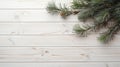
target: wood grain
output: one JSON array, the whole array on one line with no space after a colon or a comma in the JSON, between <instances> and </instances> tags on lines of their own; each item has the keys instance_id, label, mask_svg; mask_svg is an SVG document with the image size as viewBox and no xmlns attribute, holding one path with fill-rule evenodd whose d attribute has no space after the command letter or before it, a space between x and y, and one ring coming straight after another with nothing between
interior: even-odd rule
<instances>
[{"instance_id":1,"label":"wood grain","mask_svg":"<svg viewBox=\"0 0 120 67\"><path fill-rule=\"evenodd\" d=\"M9 66L14 67L42 67L40 66L45 67L49 67L47 66L52 67L120 67L120 63L119 65L120 62L114 63L110 63L112 62L108 63L0 63L0 66L5 67L11 67Z\"/></svg>"},{"instance_id":2,"label":"wood grain","mask_svg":"<svg viewBox=\"0 0 120 67\"><path fill-rule=\"evenodd\" d=\"M77 16L73 16L73 15L67 18L66 20L61 18L61 16L53 15L49 14L46 10L47 9L44 9L40 10L0 10L0 16L1 14L0 18L0 22L4 22L9 21L10 22L11 21L15 22L14 21L20 22L35 21L39 22L38 21L40 22L45 21L43 22L47 21L52 22L58 22L56 21L60 22L61 21L66 22L64 21L69 22L77 22L78 21Z\"/></svg>"},{"instance_id":3,"label":"wood grain","mask_svg":"<svg viewBox=\"0 0 120 67\"><path fill-rule=\"evenodd\" d=\"M72 0L1 0L0 3L0 9L9 9L7 10L16 9L26 9L24 10L28 9L32 10L31 9L33 10L34 9L41 9L46 8L46 7L48 3L49 2L53 1L57 4L64 3L67 5L69 5L69 2L70 4Z\"/></svg>"},{"instance_id":4,"label":"wood grain","mask_svg":"<svg viewBox=\"0 0 120 67\"><path fill-rule=\"evenodd\" d=\"M61 46L59 47L64 46L72 46L70 47L74 46L78 46L93 47L107 47L105 46L110 47L108 46L114 47L118 47L120 46L118 42L120 41L119 36L116 36L116 39L114 40L109 44L104 44L100 43L97 39L98 35L90 35L89 37L85 38L80 37L75 35L51 35L46 34L42 35L19 35L21 36L17 35L1 35L0 38L0 46L29 46L27 47L32 46Z\"/></svg>"},{"instance_id":5,"label":"wood grain","mask_svg":"<svg viewBox=\"0 0 120 67\"><path fill-rule=\"evenodd\" d=\"M106 62L111 61L120 61L120 52L116 52L116 51L120 51L120 48L118 47L113 47L115 48L111 47L110 48L106 47L100 47L102 48L98 47L0 47L0 62L54 62L61 61L59 62L64 61L62 62L66 61L65 62L69 61L67 62L74 61L76 62L79 61L77 62L82 61L86 62L89 61L102 61Z\"/></svg>"},{"instance_id":6,"label":"wood grain","mask_svg":"<svg viewBox=\"0 0 120 67\"><path fill-rule=\"evenodd\" d=\"M28 35L26 34L31 35L29 34L33 35L31 34L35 35L39 35L52 34L74 34L73 31L73 26L78 23L64 23L66 22L61 23L57 22L59 23L46 23L48 22L44 23L45 22L41 23L43 22L39 23L36 23L32 22L30 23L0 23L0 34L13 35L24 35L24 34Z\"/></svg>"},{"instance_id":7,"label":"wood grain","mask_svg":"<svg viewBox=\"0 0 120 67\"><path fill-rule=\"evenodd\" d=\"M84 23L82 22L77 20L77 15L72 15L66 19L62 19L60 16L56 15L52 15L47 12L45 8L50 0L0 0L0 67L120 67L120 43L119 45L120 40L120 36L118 35L115 36L116 38L108 44L104 44L100 43L97 39L97 37L99 37L98 33L96 33L84 38L77 36L72 29L73 29L74 24L78 23L80 24ZM70 4L72 0L53 0L57 5L57 6L61 3L65 3L67 7L71 5ZM88 20L88 22L92 22L90 21Z\"/></svg>"},{"instance_id":8,"label":"wood grain","mask_svg":"<svg viewBox=\"0 0 120 67\"><path fill-rule=\"evenodd\" d=\"M49 67L47 66L52 67L115 67L113 66L118 67L120 66L120 64L118 63L0 63L0 66L5 67L42 67L40 66L45 67Z\"/></svg>"}]
</instances>

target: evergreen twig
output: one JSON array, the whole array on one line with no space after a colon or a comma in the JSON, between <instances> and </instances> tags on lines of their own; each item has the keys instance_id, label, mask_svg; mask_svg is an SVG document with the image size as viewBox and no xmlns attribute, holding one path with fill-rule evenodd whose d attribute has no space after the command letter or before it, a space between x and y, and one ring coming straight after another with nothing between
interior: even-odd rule
<instances>
[{"instance_id":1,"label":"evergreen twig","mask_svg":"<svg viewBox=\"0 0 120 67\"><path fill-rule=\"evenodd\" d=\"M48 12L52 13L53 14L59 14L64 18L65 18L70 15L73 14L78 14L78 19L84 21L85 21L91 18L92 20L93 18L94 24L91 26L87 25L85 26L75 25L73 30L78 34L82 36L87 36L88 33L94 31L95 31L95 32L100 30L102 28L107 28L109 29L105 32L98 38L101 42L106 43L110 42L114 37L117 32L119 32L120 28L120 0L73 0L71 7L72 8L68 8L64 6L62 8L61 6L59 7L56 6L55 3L49 3L47 7ZM112 20L114 22L111 26L111 24L112 23L108 22Z\"/></svg>"}]
</instances>

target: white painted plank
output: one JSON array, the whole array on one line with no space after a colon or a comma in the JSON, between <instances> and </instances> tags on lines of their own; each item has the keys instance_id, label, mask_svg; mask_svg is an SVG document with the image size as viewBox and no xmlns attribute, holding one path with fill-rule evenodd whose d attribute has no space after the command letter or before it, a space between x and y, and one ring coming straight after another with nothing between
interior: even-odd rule
<instances>
[{"instance_id":1,"label":"white painted plank","mask_svg":"<svg viewBox=\"0 0 120 67\"><path fill-rule=\"evenodd\" d=\"M120 67L120 63L116 63L114 64L109 64L108 67Z\"/></svg>"},{"instance_id":2,"label":"white painted plank","mask_svg":"<svg viewBox=\"0 0 120 67\"><path fill-rule=\"evenodd\" d=\"M15 64L3 63L6 62L57 62L55 61L62 62L76 62L74 61L83 62L109 62L116 62L120 61L120 46L119 44L120 38L118 35L116 38L109 46L113 46L111 47L102 47L107 45L105 45L100 43L95 38L99 36L97 35L92 35L87 38L81 38L74 36L76 35L70 35L74 33L72 33L72 29L74 22L78 22L77 17L78 16L71 16L66 20L63 19L59 16L54 16L49 14L45 9L48 2L52 0L0 0L0 48L0 66L3 67L7 67L9 66L14 67L18 67L18 66L22 67L26 66L33 67L41 67L39 66L45 67L49 67L47 66L54 67L80 67L120 67L120 64L102 64L89 64L91 63L85 64L75 64L71 63L67 64L60 63L62 64L53 64L55 63L50 64L46 63L47 64L41 64L37 63L33 64L29 63L30 64L25 63L25 64ZM57 3L61 3L60 2L69 4L71 0L55 0L56 2ZM69 23L63 23L65 22L71 22ZM6 47L8 46L13 46L11 47ZM37 47L32 47L32 46L36 46ZM80 47L80 46L84 46L85 47ZM20 47L15 47L18 46ZM72 47L75 46L77 47Z\"/></svg>"},{"instance_id":3,"label":"white painted plank","mask_svg":"<svg viewBox=\"0 0 120 67\"><path fill-rule=\"evenodd\" d=\"M98 47L0 47L0 62L62 62L60 61L64 62L68 62L66 61L71 62L69 61L73 62L72 61L78 62L82 61L86 62L87 61L91 61L95 62L96 61L100 62L105 61L103 62L114 61L116 62L120 61L120 47L100 47L102 48Z\"/></svg>"},{"instance_id":4,"label":"white painted plank","mask_svg":"<svg viewBox=\"0 0 120 67\"><path fill-rule=\"evenodd\" d=\"M91 63L88 62L84 63L0 63L0 66L3 67L42 67L40 66L45 67L49 67L47 66L52 67L120 67L120 62L114 63Z\"/></svg>"},{"instance_id":5,"label":"white painted plank","mask_svg":"<svg viewBox=\"0 0 120 67\"><path fill-rule=\"evenodd\" d=\"M111 46L115 47L116 46L120 46L119 43L120 39L119 39L120 37L118 36L117 35L115 40L114 40L109 44L104 44L100 43L97 39L98 35L94 35L94 34L89 36L86 38L79 37L74 35L50 35L47 34L43 35L19 35L21 36L17 35L13 36L9 35L11 36L7 35L1 35L0 38L0 46L91 46L89 47L94 46Z\"/></svg>"},{"instance_id":6,"label":"white painted plank","mask_svg":"<svg viewBox=\"0 0 120 67\"><path fill-rule=\"evenodd\" d=\"M106 67L106 64L102 63L87 63L89 64L85 63L0 63L0 66L3 67ZM115 67L120 67L118 66L117 66ZM111 64L112 64L112 63L111 62Z\"/></svg>"},{"instance_id":7,"label":"white painted plank","mask_svg":"<svg viewBox=\"0 0 120 67\"><path fill-rule=\"evenodd\" d=\"M53 1L59 4L60 3L66 3L67 5L73 0L0 0L0 9L34 9L38 8L36 9L46 8L46 7L48 3L48 2Z\"/></svg>"},{"instance_id":8,"label":"white painted plank","mask_svg":"<svg viewBox=\"0 0 120 67\"><path fill-rule=\"evenodd\" d=\"M6 35L25 35L23 34L28 35L26 34L31 35L29 34L34 35L46 35L49 34L47 35L52 34L73 34L73 26L77 23L64 23L66 22L62 23L48 23L50 22L46 23L37 23L31 22L33 23L0 23L0 36L1 34Z\"/></svg>"},{"instance_id":9,"label":"white painted plank","mask_svg":"<svg viewBox=\"0 0 120 67\"><path fill-rule=\"evenodd\" d=\"M30 21L37 21L35 22L41 21L45 21L54 22L58 21L61 22L59 21L68 22L72 21L70 22L75 21L77 22L78 21L77 16L70 16L65 20L60 17L62 16L54 15L54 16L50 14L44 9L45 10L0 10L0 20L1 22L10 21L15 21L22 22L23 20L23 22L27 21L25 22Z\"/></svg>"}]
</instances>

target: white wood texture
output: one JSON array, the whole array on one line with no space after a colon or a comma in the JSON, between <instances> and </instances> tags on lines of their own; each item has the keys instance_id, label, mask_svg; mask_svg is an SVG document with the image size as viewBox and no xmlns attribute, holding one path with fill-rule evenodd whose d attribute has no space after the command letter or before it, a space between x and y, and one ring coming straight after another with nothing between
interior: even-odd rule
<instances>
[{"instance_id":1,"label":"white wood texture","mask_svg":"<svg viewBox=\"0 0 120 67\"><path fill-rule=\"evenodd\" d=\"M27 35L31 34L38 35L38 34L41 35L44 34L42 35L47 34L49 34L47 35L52 34L74 34L73 31L73 26L77 23L64 23L66 22L61 23L57 22L59 23L46 23L48 22L44 23L36 23L32 22L30 23L0 23L0 34L6 34L10 35L11 33L11 35L18 34L16 35L25 34L29 34Z\"/></svg>"},{"instance_id":2,"label":"white wood texture","mask_svg":"<svg viewBox=\"0 0 120 67\"><path fill-rule=\"evenodd\" d=\"M69 3L73 1L71 0L0 0L0 9L41 9L46 8L46 7L48 3L49 2L53 1L59 4L61 3L65 3L67 5L71 4Z\"/></svg>"},{"instance_id":3,"label":"white wood texture","mask_svg":"<svg viewBox=\"0 0 120 67\"><path fill-rule=\"evenodd\" d=\"M114 36L117 37L111 43L107 44L103 44L98 41L97 38L99 36L98 33L90 34L90 36L83 38L76 35L72 29L73 29L74 24L78 24L77 23L81 24L83 23L77 20L77 16L72 15L66 19L62 19L60 16L54 15L50 15L45 9L49 1L53 1L51 0L0 0L0 67L120 67L120 43L119 45L120 40L120 36L118 35ZM72 0L52 0L58 4L63 3L65 3L67 7L69 6ZM87 21L90 22L92 21Z\"/></svg>"},{"instance_id":4,"label":"white wood texture","mask_svg":"<svg viewBox=\"0 0 120 67\"><path fill-rule=\"evenodd\" d=\"M49 67L47 66L52 67L120 67L120 64L118 63L0 63L0 66L5 67L11 67L9 66L14 67L42 67L40 66L45 67Z\"/></svg>"},{"instance_id":5,"label":"white wood texture","mask_svg":"<svg viewBox=\"0 0 120 67\"><path fill-rule=\"evenodd\" d=\"M0 66L5 67L11 67L9 66L14 67L42 67L40 66L45 67L49 67L47 66L52 67L120 67L120 64L118 63L0 63Z\"/></svg>"},{"instance_id":6,"label":"white wood texture","mask_svg":"<svg viewBox=\"0 0 120 67\"><path fill-rule=\"evenodd\" d=\"M19 20L19 23L23 21L24 22L29 22L27 21L32 22L30 21L38 22L42 22L42 21L46 22L47 21L52 22L56 22L57 23L61 21L64 22L62 21L66 22L64 21L69 22L73 21L72 22L74 21L77 22L78 21L76 16L71 16L66 19L66 20L61 18L60 16L54 15L49 14L46 10L46 9L32 10L20 10L22 9L18 10L6 10L2 9L4 10L0 10L0 16L1 14L0 19L1 22L9 21L9 22L13 21L13 22L17 21L18 22Z\"/></svg>"},{"instance_id":7,"label":"white wood texture","mask_svg":"<svg viewBox=\"0 0 120 67\"><path fill-rule=\"evenodd\" d=\"M100 47L102 48L98 47L0 47L0 62L60 62L58 61L63 62L71 62L76 61L74 62L85 61L83 62L92 61L96 62L105 61L107 62L112 61L120 61L120 52L116 52L116 51L120 51L120 48L114 47Z\"/></svg>"},{"instance_id":8,"label":"white wood texture","mask_svg":"<svg viewBox=\"0 0 120 67\"><path fill-rule=\"evenodd\" d=\"M117 38L109 44L104 44L100 43L97 39L98 35L90 35L90 36L86 38L82 38L78 36L72 35L67 35L69 34L63 35L54 35L56 34L52 35L48 34L38 35L40 34L36 35L30 35L26 34L28 35L1 35L0 38L0 46L29 46L27 47L32 46L69 46L67 47L71 46L70 47L74 46L78 46L91 47L107 47L105 46L109 47L113 46L111 47L119 47L119 42L118 44L119 40L120 42L119 37L115 37Z\"/></svg>"}]
</instances>

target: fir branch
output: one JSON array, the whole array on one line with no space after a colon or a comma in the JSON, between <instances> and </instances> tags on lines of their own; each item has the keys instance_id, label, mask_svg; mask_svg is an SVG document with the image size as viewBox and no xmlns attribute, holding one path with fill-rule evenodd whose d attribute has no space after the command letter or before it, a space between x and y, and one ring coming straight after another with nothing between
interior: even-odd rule
<instances>
[{"instance_id":1,"label":"fir branch","mask_svg":"<svg viewBox=\"0 0 120 67\"><path fill-rule=\"evenodd\" d=\"M112 24L108 22L111 21L113 17L111 15L108 9L106 9L100 12L95 16L94 15L94 20L95 28L94 26L95 31L100 29L103 28L109 27L111 26L108 26Z\"/></svg>"},{"instance_id":2,"label":"fir branch","mask_svg":"<svg viewBox=\"0 0 120 67\"><path fill-rule=\"evenodd\" d=\"M49 13L54 14L59 13L60 9L56 6L54 2L49 2L47 8L46 9Z\"/></svg>"},{"instance_id":3,"label":"fir branch","mask_svg":"<svg viewBox=\"0 0 120 67\"><path fill-rule=\"evenodd\" d=\"M83 11L82 9L78 15L78 19L81 21L84 21L84 23L87 19L92 18L92 17L94 13L95 12L91 9L83 9Z\"/></svg>"},{"instance_id":4,"label":"fir branch","mask_svg":"<svg viewBox=\"0 0 120 67\"><path fill-rule=\"evenodd\" d=\"M79 24L75 24L77 25L74 25L73 29L75 32L76 33L81 36L83 37L87 36L88 32L89 31L91 27L89 26L82 26L82 28Z\"/></svg>"},{"instance_id":5,"label":"fir branch","mask_svg":"<svg viewBox=\"0 0 120 67\"><path fill-rule=\"evenodd\" d=\"M120 31L120 23L118 23L112 27L107 31L101 35L98 39L103 43L107 43L111 41L111 39L112 41L115 35L116 34L118 34L116 33Z\"/></svg>"},{"instance_id":6,"label":"fir branch","mask_svg":"<svg viewBox=\"0 0 120 67\"><path fill-rule=\"evenodd\" d=\"M83 8L88 7L88 2L84 0L73 0L71 8L75 9L79 9Z\"/></svg>"},{"instance_id":7,"label":"fir branch","mask_svg":"<svg viewBox=\"0 0 120 67\"><path fill-rule=\"evenodd\" d=\"M60 5L59 7L56 6L54 2L49 2L47 8L46 8L49 13L54 14L58 14L62 16L62 18L66 18L68 16L72 14L72 10L71 12L65 5L64 3L64 6Z\"/></svg>"},{"instance_id":8,"label":"fir branch","mask_svg":"<svg viewBox=\"0 0 120 67\"><path fill-rule=\"evenodd\" d=\"M104 9L106 10L99 11L99 13L94 16L94 22L97 23L101 23L106 21L110 18L110 14L108 9Z\"/></svg>"},{"instance_id":9,"label":"fir branch","mask_svg":"<svg viewBox=\"0 0 120 67\"><path fill-rule=\"evenodd\" d=\"M48 4L47 11L48 9L48 12L55 14L59 14L64 18L65 18L70 15L73 14L78 14L78 18L81 22L81 20L84 21L89 20L87 19L92 18L94 20L94 24L91 26L88 25L80 27L82 26L78 25L75 25L74 27L74 31L78 34L82 36L87 36L88 33L94 31L96 31L94 32L101 30L99 29L108 27L108 30L99 37L99 40L105 43L107 43L113 39L115 35L120 29L120 1L118 0L73 0L71 8L68 8L64 6L66 5L58 7L55 4L55 3ZM112 20L114 22L112 26L111 24L112 23L108 22Z\"/></svg>"},{"instance_id":10,"label":"fir branch","mask_svg":"<svg viewBox=\"0 0 120 67\"><path fill-rule=\"evenodd\" d=\"M71 12L70 9L68 9L65 5L65 3L63 7L61 5L60 8L60 15L64 18L65 18L70 15L72 14L72 10Z\"/></svg>"}]
</instances>

